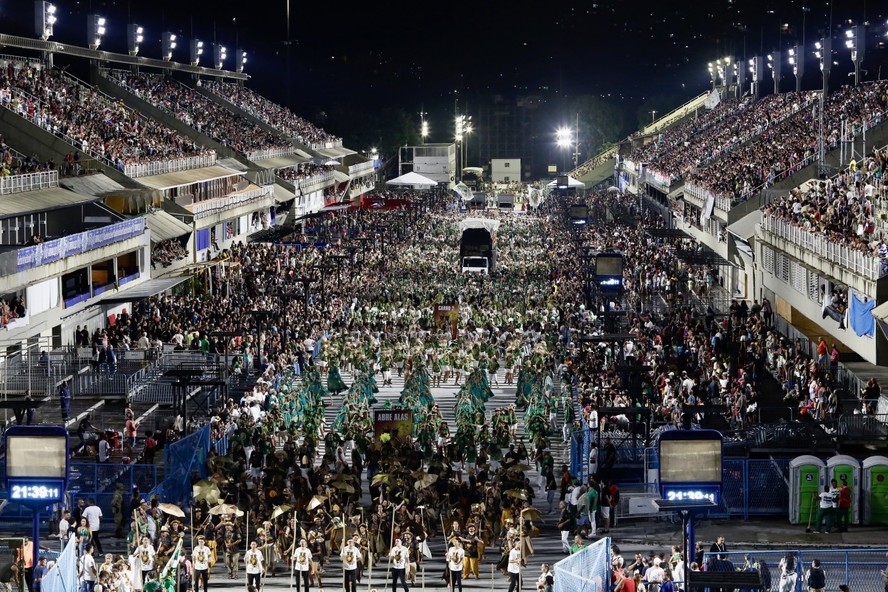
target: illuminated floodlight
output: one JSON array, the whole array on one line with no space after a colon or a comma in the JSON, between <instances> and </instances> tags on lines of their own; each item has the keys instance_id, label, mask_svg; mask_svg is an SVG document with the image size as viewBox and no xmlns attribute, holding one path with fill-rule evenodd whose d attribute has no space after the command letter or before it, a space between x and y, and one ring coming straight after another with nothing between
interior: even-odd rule
<instances>
[{"instance_id":1,"label":"illuminated floodlight","mask_svg":"<svg viewBox=\"0 0 888 592\"><path fill-rule=\"evenodd\" d=\"M170 32L164 32L162 35L162 56L163 60L168 61L172 58L173 51L176 47L177 36Z\"/></svg>"},{"instance_id":2,"label":"illuminated floodlight","mask_svg":"<svg viewBox=\"0 0 888 592\"><path fill-rule=\"evenodd\" d=\"M87 30L88 44L90 48L94 50L98 49L101 44L103 37L106 35L107 31L106 25L107 21L104 17L97 15L88 15Z\"/></svg>"}]
</instances>

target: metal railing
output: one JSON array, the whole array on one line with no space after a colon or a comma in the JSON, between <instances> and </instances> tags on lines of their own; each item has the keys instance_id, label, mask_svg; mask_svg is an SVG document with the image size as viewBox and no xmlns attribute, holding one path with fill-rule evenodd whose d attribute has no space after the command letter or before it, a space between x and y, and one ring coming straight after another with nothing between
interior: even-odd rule
<instances>
[{"instance_id":1,"label":"metal railing","mask_svg":"<svg viewBox=\"0 0 888 592\"><path fill-rule=\"evenodd\" d=\"M883 275L882 262L880 258L873 254L868 254L856 248L836 242L827 236L816 233L781 219L773 215L763 215L760 228L764 231L798 246L830 265L838 264L855 274L871 280L877 280Z\"/></svg>"},{"instance_id":2,"label":"metal railing","mask_svg":"<svg viewBox=\"0 0 888 592\"><path fill-rule=\"evenodd\" d=\"M349 165L348 170L349 175L353 176L358 175L366 171L370 171L374 170L374 162L372 161L365 162Z\"/></svg>"},{"instance_id":3,"label":"metal railing","mask_svg":"<svg viewBox=\"0 0 888 592\"><path fill-rule=\"evenodd\" d=\"M139 163L125 164L123 168L123 173L131 178L138 178L188 170L199 168L212 166L216 164L216 154L213 150L208 153L194 156L174 158L163 160L144 163Z\"/></svg>"},{"instance_id":4,"label":"metal railing","mask_svg":"<svg viewBox=\"0 0 888 592\"><path fill-rule=\"evenodd\" d=\"M145 233L145 223L144 218L134 218L92 230L69 235L62 238L5 252L0 255L0 277L34 268L51 262L60 260L117 242L140 236Z\"/></svg>"},{"instance_id":5,"label":"metal railing","mask_svg":"<svg viewBox=\"0 0 888 592\"><path fill-rule=\"evenodd\" d=\"M294 187L297 190L298 194L302 194L314 191L334 181L335 178L332 172L324 172L308 176L298 180L293 181Z\"/></svg>"},{"instance_id":6,"label":"metal railing","mask_svg":"<svg viewBox=\"0 0 888 592\"><path fill-rule=\"evenodd\" d=\"M263 149L251 151L246 153L247 159L254 162L274 158L292 155L296 153L296 149L291 146L287 147L280 147Z\"/></svg>"},{"instance_id":7,"label":"metal railing","mask_svg":"<svg viewBox=\"0 0 888 592\"><path fill-rule=\"evenodd\" d=\"M270 199L272 195L271 187L265 186L251 190L211 199L197 202L184 206L193 213L196 220L209 216L218 211L227 209L264 198Z\"/></svg>"},{"instance_id":8,"label":"metal railing","mask_svg":"<svg viewBox=\"0 0 888 592\"><path fill-rule=\"evenodd\" d=\"M840 584L848 584L851 590L878 591L884 589L884 582L881 571L885 566L885 555L888 549L882 548L854 549L831 549L818 545L811 549L796 549L772 550L752 549L723 553L724 558L731 563L737 572L747 568L747 557L750 569L757 565L766 590L809 590L804 577L813 560L817 559L826 576L826 590L838 590ZM794 579L782 576L781 563L791 562L789 571L794 573Z\"/></svg>"},{"instance_id":9,"label":"metal railing","mask_svg":"<svg viewBox=\"0 0 888 592\"><path fill-rule=\"evenodd\" d=\"M15 175L4 177L0 177L0 195L5 195L29 191L58 187L58 171L53 170Z\"/></svg>"}]
</instances>

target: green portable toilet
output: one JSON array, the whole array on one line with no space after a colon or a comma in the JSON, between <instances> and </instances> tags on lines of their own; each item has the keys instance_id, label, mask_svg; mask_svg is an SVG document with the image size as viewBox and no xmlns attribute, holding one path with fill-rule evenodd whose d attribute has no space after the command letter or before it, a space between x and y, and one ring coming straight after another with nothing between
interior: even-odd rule
<instances>
[{"instance_id":1,"label":"green portable toilet","mask_svg":"<svg viewBox=\"0 0 888 592\"><path fill-rule=\"evenodd\" d=\"M860 518L860 462L856 459L847 455L836 455L827 460L827 472L826 483L830 483L834 478L838 483L840 488L843 483L847 483L851 490L851 505L849 519L850 524L859 524Z\"/></svg>"},{"instance_id":2,"label":"green portable toilet","mask_svg":"<svg viewBox=\"0 0 888 592\"><path fill-rule=\"evenodd\" d=\"M826 471L825 463L820 459L811 455L803 455L790 460L790 489L789 518L792 524L808 523L816 511L818 503L818 496L823 487Z\"/></svg>"},{"instance_id":3,"label":"green portable toilet","mask_svg":"<svg viewBox=\"0 0 888 592\"><path fill-rule=\"evenodd\" d=\"M863 460L862 471L862 525L888 525L888 457L882 456L873 456Z\"/></svg>"}]
</instances>

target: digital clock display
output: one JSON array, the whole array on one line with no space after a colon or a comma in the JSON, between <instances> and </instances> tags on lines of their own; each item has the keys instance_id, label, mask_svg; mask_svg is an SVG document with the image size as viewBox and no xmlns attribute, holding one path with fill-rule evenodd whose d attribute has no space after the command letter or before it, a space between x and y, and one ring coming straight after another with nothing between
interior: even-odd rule
<instances>
[{"instance_id":1,"label":"digital clock display","mask_svg":"<svg viewBox=\"0 0 888 592\"><path fill-rule=\"evenodd\" d=\"M56 501L62 499L62 489L57 485L48 485L31 484L27 485L11 485L9 492L11 500L37 500Z\"/></svg>"},{"instance_id":2,"label":"digital clock display","mask_svg":"<svg viewBox=\"0 0 888 592\"><path fill-rule=\"evenodd\" d=\"M714 504L719 502L716 490L706 489L681 488L683 489L666 489L664 492L665 499L672 501L708 501Z\"/></svg>"}]
</instances>

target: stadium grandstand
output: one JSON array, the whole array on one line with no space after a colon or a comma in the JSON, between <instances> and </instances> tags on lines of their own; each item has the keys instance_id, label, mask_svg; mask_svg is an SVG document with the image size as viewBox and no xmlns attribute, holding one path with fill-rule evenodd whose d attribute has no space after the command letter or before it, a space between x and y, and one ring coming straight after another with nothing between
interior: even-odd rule
<instances>
[{"instance_id":1,"label":"stadium grandstand","mask_svg":"<svg viewBox=\"0 0 888 592\"><path fill-rule=\"evenodd\" d=\"M103 584L135 590L193 586L183 575L238 578L243 550L248 582L283 574L267 588L283 590L296 569L328 587L366 576L368 588L425 576L448 553L448 585L429 582L429 588L454 590L461 576L491 577L540 569L537 592L626 589L618 536L639 550L633 569L650 577L651 591L692 576L715 590L730 585L715 575L726 551L719 527L750 537L736 548L781 554L726 570L756 590L772 577L799 585L800 561L826 545L820 532L801 532L820 499L820 516L842 517L843 486L828 487L825 462L814 492L795 486L795 456L847 454L887 472L888 411L888 258L888 192L882 180L888 158L888 81L867 81L825 92L746 93L742 79L709 89L555 178L469 188L456 183L458 144L424 144L410 170L393 180L377 178L377 161L345 147L333 121L327 131L251 89L243 72L102 51L7 35L0 67L0 382L6 425L62 425L69 431L72 481L66 496L36 531L66 540L58 525L67 508L87 521L55 566L92 592L89 554L102 540L122 561L108 560ZM658 440L665 432L718 430L724 456L717 496L706 508L714 551L686 549L670 514L658 514ZM877 590L885 550L832 551L829 573L858 573L861 589ZM0 530L10 530L8 580L29 568L20 555L29 505L0 503ZM869 547L888 522L878 511L835 532L847 546ZM53 65L53 52L83 62L90 84ZM594 575L562 563L552 583L547 564L574 554ZM646 559L641 554L674 541L672 556ZM86 503L103 511L102 529L91 529ZM424 178L417 169L431 161L444 180ZM219 565L210 564L201 539L220 549ZM325 559L312 572L304 553ZM695 555L706 569L685 574ZM694 491L698 503L716 494ZM127 588L131 573L144 585ZM64 592L55 582L42 592Z\"/></svg>"}]
</instances>

